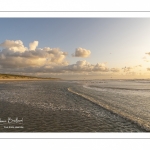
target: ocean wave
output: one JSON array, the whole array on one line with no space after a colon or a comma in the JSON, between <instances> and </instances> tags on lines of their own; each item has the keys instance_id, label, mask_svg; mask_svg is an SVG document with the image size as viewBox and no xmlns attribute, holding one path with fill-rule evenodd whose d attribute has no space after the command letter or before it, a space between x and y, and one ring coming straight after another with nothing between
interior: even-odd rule
<instances>
[{"instance_id":1,"label":"ocean wave","mask_svg":"<svg viewBox=\"0 0 150 150\"><path fill-rule=\"evenodd\" d=\"M128 111L120 109L118 109L115 107L111 105L106 102L107 103L100 101L99 101L90 96L86 95L82 93L77 92L70 88L68 88L68 92L69 91L88 100L106 109L111 112L120 116L133 122L139 125L139 126L147 131L150 131L150 122L148 122L145 120L141 118L134 115L135 114L130 114Z\"/></svg>"},{"instance_id":2,"label":"ocean wave","mask_svg":"<svg viewBox=\"0 0 150 150\"><path fill-rule=\"evenodd\" d=\"M147 89L141 88L143 89L139 88L141 89L137 88L130 88L116 87L102 87L95 85L83 85L83 87L88 88L97 88L107 90L107 89L118 90L126 90L139 91L150 91L150 87L149 89L145 88Z\"/></svg>"}]
</instances>

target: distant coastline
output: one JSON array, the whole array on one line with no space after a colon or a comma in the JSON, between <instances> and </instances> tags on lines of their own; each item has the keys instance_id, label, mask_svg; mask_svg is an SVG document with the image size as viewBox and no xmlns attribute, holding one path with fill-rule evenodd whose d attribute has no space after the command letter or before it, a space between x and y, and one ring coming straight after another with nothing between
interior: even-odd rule
<instances>
[{"instance_id":1,"label":"distant coastline","mask_svg":"<svg viewBox=\"0 0 150 150\"><path fill-rule=\"evenodd\" d=\"M41 77L30 76L24 75L8 74L0 74L0 80L10 80L8 81L15 80L62 80L59 78L53 78L49 77L45 78Z\"/></svg>"}]
</instances>

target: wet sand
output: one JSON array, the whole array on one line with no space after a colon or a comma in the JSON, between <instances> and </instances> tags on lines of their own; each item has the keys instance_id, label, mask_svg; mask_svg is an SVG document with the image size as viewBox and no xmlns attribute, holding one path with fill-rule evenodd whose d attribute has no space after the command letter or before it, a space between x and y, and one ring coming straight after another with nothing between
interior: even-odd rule
<instances>
[{"instance_id":1,"label":"wet sand","mask_svg":"<svg viewBox=\"0 0 150 150\"><path fill-rule=\"evenodd\" d=\"M12 124L4 123L0 123L0 132L144 132L145 130L140 127L136 124L117 115L112 113L101 107L83 98L68 91L68 87L75 86L70 83L64 82L48 81L44 81L36 82L38 81L26 82L14 82L0 83L0 116L1 120L5 120L9 117L13 118L18 117L19 119L23 118L23 124L18 124L14 123ZM4 126L21 126L24 127L19 129L11 128L4 128Z\"/></svg>"}]
</instances>

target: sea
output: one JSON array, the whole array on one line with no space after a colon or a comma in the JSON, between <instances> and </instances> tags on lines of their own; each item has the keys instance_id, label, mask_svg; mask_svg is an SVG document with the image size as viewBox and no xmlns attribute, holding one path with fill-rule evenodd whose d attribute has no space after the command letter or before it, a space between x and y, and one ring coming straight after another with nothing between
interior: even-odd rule
<instances>
[{"instance_id":1,"label":"sea","mask_svg":"<svg viewBox=\"0 0 150 150\"><path fill-rule=\"evenodd\" d=\"M150 80L79 80L67 81L63 80L57 81L50 81L19 81L9 82L1 81L0 86L0 120L7 120L8 117L20 119L24 118L23 119L23 123L15 128L16 124L14 124L10 130L9 128L10 124L1 122L0 123L0 131L3 132L150 132Z\"/></svg>"},{"instance_id":2,"label":"sea","mask_svg":"<svg viewBox=\"0 0 150 150\"><path fill-rule=\"evenodd\" d=\"M149 131L150 131L150 80L143 80L139 79L141 80L101 80L85 81L77 82L81 84L82 85L77 87L71 88L68 90L70 91L84 97L90 101L105 108L110 111L117 114L122 117L130 120L136 123L145 129Z\"/></svg>"}]
</instances>

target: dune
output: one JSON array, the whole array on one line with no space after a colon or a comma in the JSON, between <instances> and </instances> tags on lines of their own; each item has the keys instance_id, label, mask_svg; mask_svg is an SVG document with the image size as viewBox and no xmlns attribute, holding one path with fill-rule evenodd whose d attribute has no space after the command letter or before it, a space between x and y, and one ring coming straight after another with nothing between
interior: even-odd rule
<instances>
[{"instance_id":1,"label":"dune","mask_svg":"<svg viewBox=\"0 0 150 150\"><path fill-rule=\"evenodd\" d=\"M61 80L58 78L53 78L49 77L45 78L41 77L29 76L23 75L9 74L0 74L0 80L3 81L8 81L6 80L10 81L13 80L11 81L18 80Z\"/></svg>"}]
</instances>

